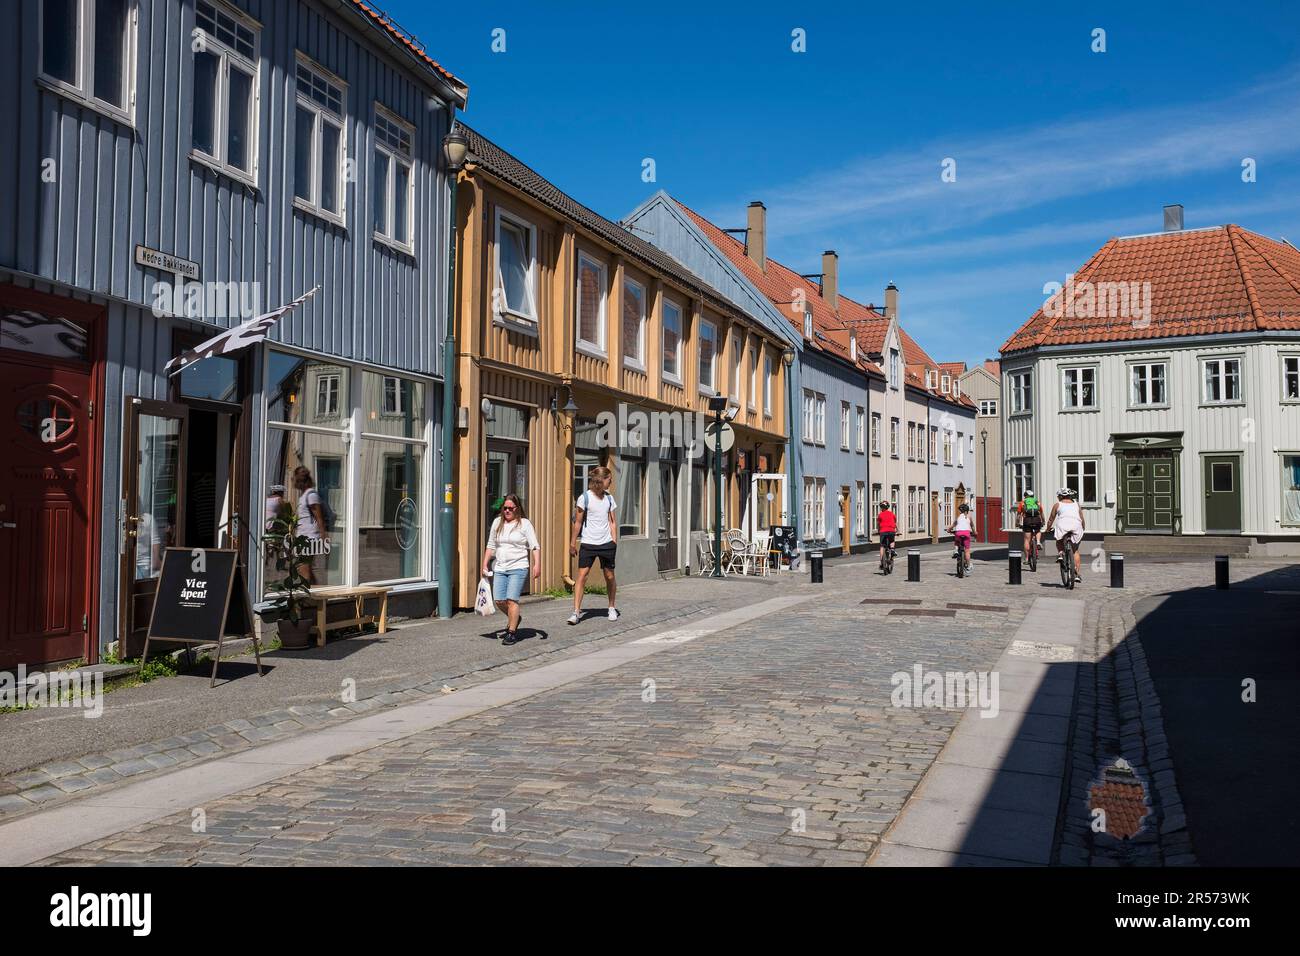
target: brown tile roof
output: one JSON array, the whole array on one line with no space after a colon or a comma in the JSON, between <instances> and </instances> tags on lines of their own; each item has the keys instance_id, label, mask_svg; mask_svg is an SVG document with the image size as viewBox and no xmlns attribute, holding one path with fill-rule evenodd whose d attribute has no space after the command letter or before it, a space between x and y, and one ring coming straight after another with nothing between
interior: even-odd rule
<instances>
[{"instance_id":1,"label":"brown tile roof","mask_svg":"<svg viewBox=\"0 0 1300 956\"><path fill-rule=\"evenodd\" d=\"M1047 345L1083 344L1223 333L1300 329L1300 253L1293 247L1232 225L1109 240L1074 276L1072 296L1062 292L1052 304L1055 316L1040 308L1000 348L1004 354ZM1122 300L1090 310L1086 283L1135 283L1139 291L1149 282L1150 298L1149 317L1139 303L1124 310Z\"/></svg>"},{"instance_id":2,"label":"brown tile roof","mask_svg":"<svg viewBox=\"0 0 1300 956\"><path fill-rule=\"evenodd\" d=\"M474 163L494 176L579 224L639 261L644 266L657 271L698 295L714 309L733 316L744 315L743 311L720 292L702 281L675 259L621 226L579 203L525 164L470 127L459 121L456 128L466 136L469 150L468 162Z\"/></svg>"},{"instance_id":3,"label":"brown tile roof","mask_svg":"<svg viewBox=\"0 0 1300 956\"><path fill-rule=\"evenodd\" d=\"M801 292L812 311L814 335L811 345L814 349L838 356L845 361L850 361L849 328L822 297L818 285L768 256L766 272L746 255L744 244L677 200L674 200L708 238L742 273L756 287L774 304L801 336L803 331L803 311L794 312L791 307L797 292ZM883 373L877 365L866 358L863 343L859 338L858 366L868 373L883 378Z\"/></svg>"},{"instance_id":4,"label":"brown tile roof","mask_svg":"<svg viewBox=\"0 0 1300 956\"><path fill-rule=\"evenodd\" d=\"M990 359L983 362L983 368L996 378L1000 380L1000 361Z\"/></svg>"},{"instance_id":5,"label":"brown tile roof","mask_svg":"<svg viewBox=\"0 0 1300 956\"><path fill-rule=\"evenodd\" d=\"M968 370L966 364L963 360L962 362L943 362L939 363L939 368L955 376L959 376L963 374Z\"/></svg>"},{"instance_id":6,"label":"brown tile roof","mask_svg":"<svg viewBox=\"0 0 1300 956\"><path fill-rule=\"evenodd\" d=\"M423 43L413 34L403 28L393 19L377 7L362 0L351 0L353 6L369 20L375 27L379 28L404 47L450 85L459 97L459 106L464 106L468 96L468 85L431 58L427 53Z\"/></svg>"}]
</instances>

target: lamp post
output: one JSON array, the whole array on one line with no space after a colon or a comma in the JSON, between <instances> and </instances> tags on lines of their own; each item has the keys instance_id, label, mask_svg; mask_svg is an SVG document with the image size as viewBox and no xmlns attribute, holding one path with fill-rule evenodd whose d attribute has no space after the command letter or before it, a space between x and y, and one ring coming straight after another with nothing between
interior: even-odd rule
<instances>
[{"instance_id":1,"label":"lamp post","mask_svg":"<svg viewBox=\"0 0 1300 956\"><path fill-rule=\"evenodd\" d=\"M709 410L714 413L714 481L715 489L714 553L715 557L712 577L722 578L722 547L721 543L722 501L722 472L723 414L727 407L727 398L718 393L708 399Z\"/></svg>"},{"instance_id":2,"label":"lamp post","mask_svg":"<svg viewBox=\"0 0 1300 956\"><path fill-rule=\"evenodd\" d=\"M989 539L988 535L987 518L988 478L987 469L987 429L981 429L982 455L983 494L981 499L982 505L981 527L984 531L986 543Z\"/></svg>"},{"instance_id":3,"label":"lamp post","mask_svg":"<svg viewBox=\"0 0 1300 956\"><path fill-rule=\"evenodd\" d=\"M793 442L790 442L787 449L787 458L786 471L789 483L784 499L791 507L785 514L784 520L795 529L795 540L798 541L798 529L795 517L797 511L793 505L796 490L795 459L795 450ZM782 352L782 362L786 372L784 378L785 389L787 396L787 418L785 430L787 436L793 436L793 391L790 380L790 371L796 359L795 349L791 346L787 346Z\"/></svg>"},{"instance_id":4,"label":"lamp post","mask_svg":"<svg viewBox=\"0 0 1300 956\"><path fill-rule=\"evenodd\" d=\"M438 516L439 545L437 553L438 599L438 615L445 620L451 616L453 607L452 590L454 537L453 466L454 448L456 367L454 326L457 219L456 198L458 174L464 165L468 150L467 139L453 128L445 137L442 144L449 180L449 229L446 326L444 348L441 478L442 495Z\"/></svg>"}]
</instances>

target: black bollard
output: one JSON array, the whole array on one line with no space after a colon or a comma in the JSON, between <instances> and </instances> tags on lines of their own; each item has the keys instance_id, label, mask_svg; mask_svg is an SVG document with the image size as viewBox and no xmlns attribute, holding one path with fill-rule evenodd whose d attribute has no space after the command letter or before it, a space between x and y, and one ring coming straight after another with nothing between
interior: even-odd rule
<instances>
[{"instance_id":1,"label":"black bollard","mask_svg":"<svg viewBox=\"0 0 1300 956\"><path fill-rule=\"evenodd\" d=\"M916 549L908 549L907 556L907 582L920 582L921 578L920 569L920 552Z\"/></svg>"},{"instance_id":2,"label":"black bollard","mask_svg":"<svg viewBox=\"0 0 1300 956\"><path fill-rule=\"evenodd\" d=\"M1022 563L1023 551L1009 550L1009 584L1014 585L1018 585L1022 584Z\"/></svg>"},{"instance_id":3,"label":"black bollard","mask_svg":"<svg viewBox=\"0 0 1300 956\"><path fill-rule=\"evenodd\" d=\"M810 579L811 583L823 583L823 552L811 552L808 556L810 564Z\"/></svg>"},{"instance_id":4,"label":"black bollard","mask_svg":"<svg viewBox=\"0 0 1300 956\"><path fill-rule=\"evenodd\" d=\"M1229 589L1229 555L1217 555L1215 559L1215 571L1216 589Z\"/></svg>"},{"instance_id":5,"label":"black bollard","mask_svg":"<svg viewBox=\"0 0 1300 956\"><path fill-rule=\"evenodd\" d=\"M1110 556L1110 587L1122 589L1124 586L1124 558L1122 553L1112 553Z\"/></svg>"}]
</instances>

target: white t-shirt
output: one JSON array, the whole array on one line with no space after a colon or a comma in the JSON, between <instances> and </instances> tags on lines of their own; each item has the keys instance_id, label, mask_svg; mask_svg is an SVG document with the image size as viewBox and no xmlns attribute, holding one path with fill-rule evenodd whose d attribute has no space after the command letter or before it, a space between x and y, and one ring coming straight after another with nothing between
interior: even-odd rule
<instances>
[{"instance_id":1,"label":"white t-shirt","mask_svg":"<svg viewBox=\"0 0 1300 956\"><path fill-rule=\"evenodd\" d=\"M575 507L586 511L586 518L581 531L580 543L591 546L612 544L613 538L610 528L616 507L616 503L612 495L606 493L602 498L590 492L586 492L576 500Z\"/></svg>"},{"instance_id":2,"label":"white t-shirt","mask_svg":"<svg viewBox=\"0 0 1300 956\"><path fill-rule=\"evenodd\" d=\"M498 518L493 523L487 546L494 551L493 571L509 571L529 567L529 551L539 550L539 544L532 523L526 518L515 521L505 522Z\"/></svg>"},{"instance_id":3,"label":"white t-shirt","mask_svg":"<svg viewBox=\"0 0 1300 956\"><path fill-rule=\"evenodd\" d=\"M971 521L968 514L959 514L954 523L954 532L971 532L972 528Z\"/></svg>"},{"instance_id":4,"label":"white t-shirt","mask_svg":"<svg viewBox=\"0 0 1300 956\"><path fill-rule=\"evenodd\" d=\"M296 514L298 520L297 533L309 539L319 539L323 536L320 528L311 509L312 505L321 506L321 497L315 488L308 488L301 493L297 501Z\"/></svg>"}]
</instances>

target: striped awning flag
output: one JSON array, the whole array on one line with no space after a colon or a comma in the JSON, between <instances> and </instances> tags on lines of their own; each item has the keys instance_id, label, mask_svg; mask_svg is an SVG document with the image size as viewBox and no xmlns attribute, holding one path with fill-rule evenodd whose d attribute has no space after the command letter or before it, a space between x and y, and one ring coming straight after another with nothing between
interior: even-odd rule
<instances>
[{"instance_id":1,"label":"striped awning flag","mask_svg":"<svg viewBox=\"0 0 1300 956\"><path fill-rule=\"evenodd\" d=\"M203 359L214 356L228 355L264 340L278 320L318 291L318 285L291 302L274 310L251 319L234 328L224 331L169 361L164 368L170 377Z\"/></svg>"}]
</instances>

